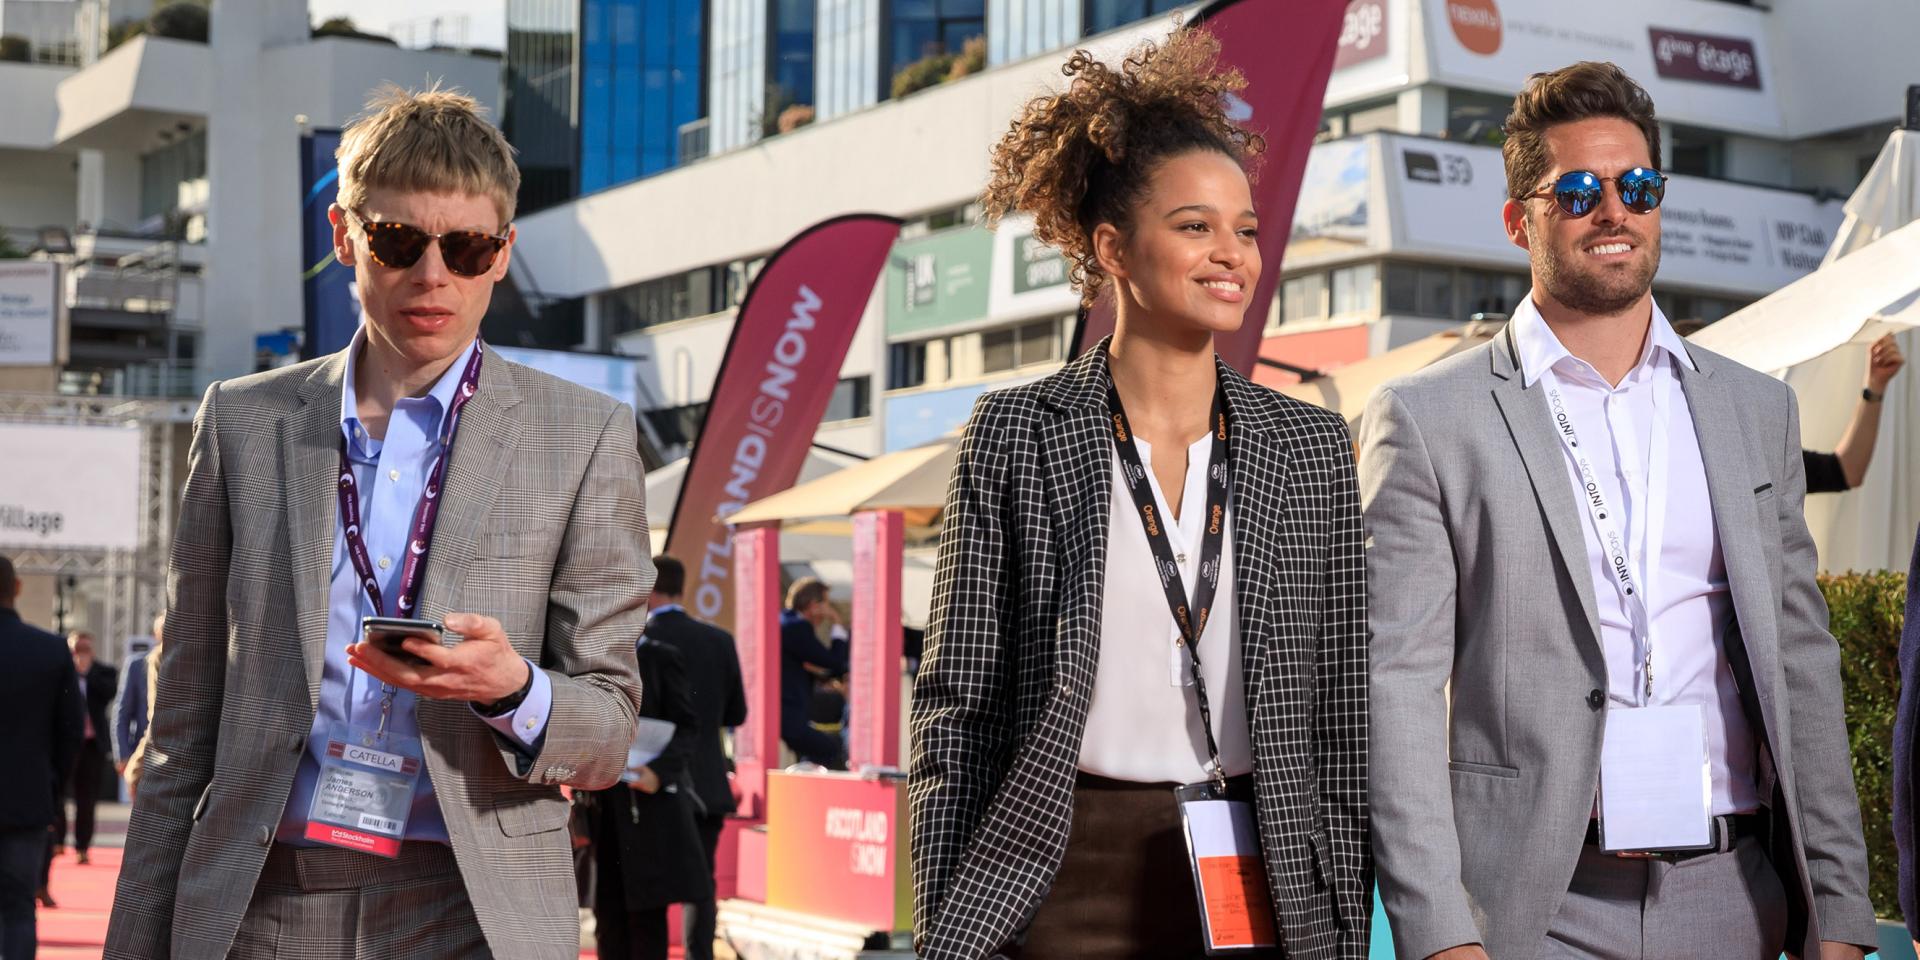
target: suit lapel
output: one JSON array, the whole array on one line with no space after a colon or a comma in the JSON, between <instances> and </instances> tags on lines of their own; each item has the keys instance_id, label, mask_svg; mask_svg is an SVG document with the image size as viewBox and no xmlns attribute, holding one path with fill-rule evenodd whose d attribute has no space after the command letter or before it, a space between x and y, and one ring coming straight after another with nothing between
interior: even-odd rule
<instances>
[{"instance_id":1,"label":"suit lapel","mask_svg":"<svg viewBox=\"0 0 1920 960\"><path fill-rule=\"evenodd\" d=\"M1771 582L1767 569L1767 546L1761 542L1752 471L1749 464L1744 421L1722 384L1712 377L1712 359L1696 356L1699 371L1679 367L1680 381L1688 402L1707 481L1714 522L1729 583L1733 605L1754 680L1754 686L1770 732L1773 728L1773 692L1769 680L1774 674L1777 646Z\"/></svg>"},{"instance_id":2,"label":"suit lapel","mask_svg":"<svg viewBox=\"0 0 1920 960\"><path fill-rule=\"evenodd\" d=\"M281 452L297 632L303 653L310 703L317 709L325 658L332 564L338 511L337 488L342 446L341 403L345 355L343 351L321 364L299 390L303 405L281 421Z\"/></svg>"},{"instance_id":3,"label":"suit lapel","mask_svg":"<svg viewBox=\"0 0 1920 960\"><path fill-rule=\"evenodd\" d=\"M1046 481L1058 558L1083 558L1078 569L1061 569L1061 619L1064 624L1091 626L1090 630L1062 630L1056 637L1055 668L1057 677L1083 677L1090 690L1098 656L1097 641L1111 512L1112 468L1105 395L1108 383L1107 340L1103 340L1053 377L1042 396L1054 414L1042 421L1039 440L1045 461Z\"/></svg>"},{"instance_id":4,"label":"suit lapel","mask_svg":"<svg viewBox=\"0 0 1920 960\"><path fill-rule=\"evenodd\" d=\"M1490 352L1496 381L1492 393L1524 464L1536 500L1546 520L1549 533L1579 599L1584 636L1576 638L1599 676L1605 676L1605 659L1599 640L1599 620L1579 505L1570 487L1565 459L1542 388L1528 389L1518 366L1510 326L1505 337L1495 342Z\"/></svg>"},{"instance_id":5,"label":"suit lapel","mask_svg":"<svg viewBox=\"0 0 1920 960\"><path fill-rule=\"evenodd\" d=\"M484 532L523 425L517 408L521 398L504 358L489 350L483 360L478 393L464 408L445 473L439 514L435 524L426 571L418 616L439 619L452 612L486 612L456 610L478 538Z\"/></svg>"}]
</instances>

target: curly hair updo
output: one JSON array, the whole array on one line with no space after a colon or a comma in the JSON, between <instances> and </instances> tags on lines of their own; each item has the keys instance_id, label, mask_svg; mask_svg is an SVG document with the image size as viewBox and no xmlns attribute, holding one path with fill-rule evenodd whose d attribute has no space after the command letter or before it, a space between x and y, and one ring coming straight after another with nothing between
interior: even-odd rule
<instances>
[{"instance_id":1,"label":"curly hair updo","mask_svg":"<svg viewBox=\"0 0 1920 960\"><path fill-rule=\"evenodd\" d=\"M1264 139L1228 118L1228 95L1246 86L1238 70L1218 70L1219 41L1204 29L1183 26L1164 43L1143 42L1115 70L1082 49L1075 52L1061 70L1071 80L1065 92L1036 98L1027 103L991 152L991 178L981 198L990 223L1017 211L1035 218L1035 237L1061 251L1071 264L1070 277L1085 303L1091 305L1109 279L1097 263L1091 237L1099 223L1130 227L1131 211L1144 197L1155 169L1164 161L1195 150L1218 152L1248 168L1265 149Z\"/></svg>"}]
</instances>

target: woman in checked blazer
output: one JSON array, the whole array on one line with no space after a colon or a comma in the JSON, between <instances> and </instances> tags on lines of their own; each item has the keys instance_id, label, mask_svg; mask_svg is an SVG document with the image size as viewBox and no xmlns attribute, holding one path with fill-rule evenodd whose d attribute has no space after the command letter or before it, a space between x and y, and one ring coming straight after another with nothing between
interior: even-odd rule
<instances>
[{"instance_id":1,"label":"woman in checked blazer","mask_svg":"<svg viewBox=\"0 0 1920 960\"><path fill-rule=\"evenodd\" d=\"M1253 801L1279 948L1293 958L1362 958L1367 950L1371 873L1367 825L1367 704L1362 530L1350 440L1340 418L1253 384L1213 356L1213 334L1237 329L1262 268L1258 246L1256 218L1245 166L1265 145L1223 114L1240 77L1216 72L1217 41L1191 29L1110 69L1081 51L1068 63L1069 90L1030 102L993 151L989 214L1030 213L1038 237L1062 251L1087 302L1111 285L1117 333L1050 378L982 396L965 433L948 492L926 653L914 692L910 794L917 954L926 960L1189 957L1203 955L1200 913L1173 787L1222 777ZM1199 634L1189 649L1172 610L1189 597ZM1209 554L1207 529L1224 525Z\"/></svg>"}]
</instances>

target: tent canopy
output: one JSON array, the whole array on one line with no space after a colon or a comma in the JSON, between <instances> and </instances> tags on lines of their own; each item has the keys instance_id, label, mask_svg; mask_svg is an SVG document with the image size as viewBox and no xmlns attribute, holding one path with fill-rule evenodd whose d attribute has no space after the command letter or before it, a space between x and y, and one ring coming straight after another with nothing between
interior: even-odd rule
<instances>
[{"instance_id":1,"label":"tent canopy","mask_svg":"<svg viewBox=\"0 0 1920 960\"><path fill-rule=\"evenodd\" d=\"M862 511L887 509L903 511L910 526L929 526L945 500L946 488L959 441L953 436L924 445L877 457L754 502L727 518L728 522L737 524L847 517Z\"/></svg>"}]
</instances>

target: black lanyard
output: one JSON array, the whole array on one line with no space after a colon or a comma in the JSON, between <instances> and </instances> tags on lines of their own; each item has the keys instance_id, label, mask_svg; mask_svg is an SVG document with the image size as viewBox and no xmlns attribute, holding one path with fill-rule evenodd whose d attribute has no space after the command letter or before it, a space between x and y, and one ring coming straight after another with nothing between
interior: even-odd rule
<instances>
[{"instance_id":1,"label":"black lanyard","mask_svg":"<svg viewBox=\"0 0 1920 960\"><path fill-rule=\"evenodd\" d=\"M1221 573L1226 507L1229 489L1228 420L1223 388L1217 386L1211 416L1214 434L1208 470L1205 524L1199 559L1199 573L1190 605L1182 593L1183 584L1165 524L1169 518L1161 518L1148 479L1148 468L1141 460L1118 392L1110 383L1108 397L1112 434L1122 465L1123 476L1145 530L1170 612L1180 632L1175 644L1185 647L1211 764L1211 775L1217 785L1224 786L1224 773L1211 722L1210 704L1202 676L1197 646L1210 617Z\"/></svg>"}]
</instances>

